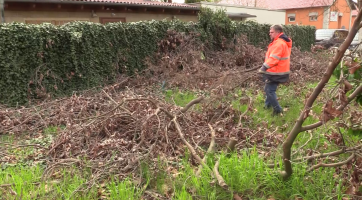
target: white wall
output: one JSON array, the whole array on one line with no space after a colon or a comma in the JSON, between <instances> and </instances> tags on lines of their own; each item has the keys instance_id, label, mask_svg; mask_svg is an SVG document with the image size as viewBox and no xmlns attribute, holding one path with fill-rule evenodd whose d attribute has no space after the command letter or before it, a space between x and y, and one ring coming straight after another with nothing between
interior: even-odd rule
<instances>
[{"instance_id":1,"label":"white wall","mask_svg":"<svg viewBox=\"0 0 362 200\"><path fill-rule=\"evenodd\" d=\"M259 23L278 24L285 24L286 15L285 10L270 10L261 8L251 7L241 6L229 4L218 4L206 2L201 2L201 6L209 8L215 10L220 9L224 9L229 13L246 13L251 15L255 15L258 17L249 18L246 20L251 20L255 21Z\"/></svg>"}]
</instances>

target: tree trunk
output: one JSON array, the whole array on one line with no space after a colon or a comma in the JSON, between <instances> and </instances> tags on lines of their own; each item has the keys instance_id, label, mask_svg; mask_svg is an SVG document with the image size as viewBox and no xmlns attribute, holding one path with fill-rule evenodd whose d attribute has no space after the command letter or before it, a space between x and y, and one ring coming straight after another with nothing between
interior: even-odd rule
<instances>
[{"instance_id":1,"label":"tree trunk","mask_svg":"<svg viewBox=\"0 0 362 200\"><path fill-rule=\"evenodd\" d=\"M293 128L286 139L283 144L283 155L284 171L280 173L284 179L289 178L293 173L291 161L291 149L293 144L299 133L309 129L307 129L302 125L308 116L311 109L315 101L320 94L332 75L333 72L340 62L347 48L348 48L356 34L361 27L360 23L362 18L362 12L359 12L348 35L346 39L339 48L337 52L333 58L333 61L329 65L327 69L322 78L313 92L308 98L305 105L304 110L300 114L298 119L294 125ZM326 122L321 123L317 123L318 126L313 126L313 129ZM357 2L362 5L362 0L360 0Z\"/></svg>"}]
</instances>

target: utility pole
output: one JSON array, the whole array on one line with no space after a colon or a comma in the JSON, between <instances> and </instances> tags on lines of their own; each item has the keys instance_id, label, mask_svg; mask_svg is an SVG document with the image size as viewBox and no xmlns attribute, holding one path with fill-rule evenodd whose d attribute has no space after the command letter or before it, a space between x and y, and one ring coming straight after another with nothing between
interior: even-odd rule
<instances>
[{"instance_id":1,"label":"utility pole","mask_svg":"<svg viewBox=\"0 0 362 200\"><path fill-rule=\"evenodd\" d=\"M5 23L4 10L4 0L0 0L0 5L1 19L1 23Z\"/></svg>"}]
</instances>

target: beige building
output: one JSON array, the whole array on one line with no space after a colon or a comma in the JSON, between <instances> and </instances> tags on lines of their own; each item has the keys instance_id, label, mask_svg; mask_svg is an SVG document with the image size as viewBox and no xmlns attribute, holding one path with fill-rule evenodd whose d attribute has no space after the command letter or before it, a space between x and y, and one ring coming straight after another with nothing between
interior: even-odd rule
<instances>
[{"instance_id":1,"label":"beige building","mask_svg":"<svg viewBox=\"0 0 362 200\"><path fill-rule=\"evenodd\" d=\"M220 9L224 9L230 15L228 16L235 15L241 15L239 16L245 15L245 17L241 20L251 20L255 21L259 23L278 24L285 24L285 10L273 10L261 8L253 7L242 6L233 4L219 4L207 2L201 2L201 7L204 7L209 8L215 10Z\"/></svg>"},{"instance_id":2,"label":"beige building","mask_svg":"<svg viewBox=\"0 0 362 200\"><path fill-rule=\"evenodd\" d=\"M85 0L81 1L73 0L51 0L5 0L4 9L5 7L4 18L4 22L19 22L31 24L38 24L48 22L56 25L60 25L72 21L88 21L98 23L119 22L134 22L148 20L155 20L172 19L177 18L183 21L197 21L197 14L200 9L198 6L183 4L161 2L137 0L130 1L114 0Z\"/></svg>"}]
</instances>

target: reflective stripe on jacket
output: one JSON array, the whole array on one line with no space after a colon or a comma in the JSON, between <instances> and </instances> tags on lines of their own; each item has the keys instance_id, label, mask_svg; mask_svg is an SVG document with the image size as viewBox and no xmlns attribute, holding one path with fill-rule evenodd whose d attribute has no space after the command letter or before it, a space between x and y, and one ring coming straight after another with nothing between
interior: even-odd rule
<instances>
[{"instance_id":1,"label":"reflective stripe on jacket","mask_svg":"<svg viewBox=\"0 0 362 200\"><path fill-rule=\"evenodd\" d=\"M274 75L282 75L289 74L290 72L290 57L292 44L292 40L282 33L281 33L269 44L267 53L266 54L265 61L263 65L267 68L265 74Z\"/></svg>"}]
</instances>

